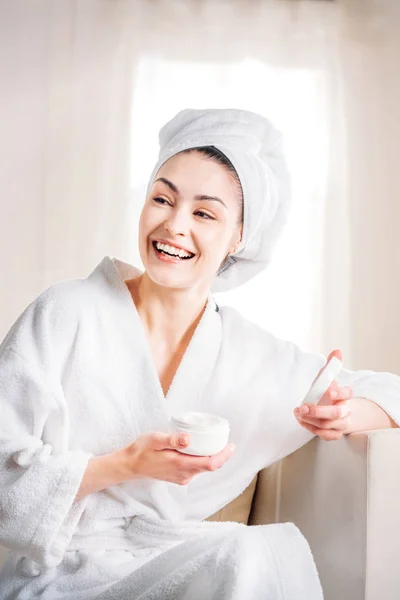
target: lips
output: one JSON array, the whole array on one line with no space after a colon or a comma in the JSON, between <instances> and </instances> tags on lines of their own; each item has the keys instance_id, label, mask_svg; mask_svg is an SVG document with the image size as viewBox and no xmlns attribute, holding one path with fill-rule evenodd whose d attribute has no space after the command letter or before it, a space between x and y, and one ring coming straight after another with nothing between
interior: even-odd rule
<instances>
[{"instance_id":1,"label":"lips","mask_svg":"<svg viewBox=\"0 0 400 600\"><path fill-rule=\"evenodd\" d=\"M156 243L166 244L170 246L179 249L177 250L182 250L189 253L194 255L196 253L184 247L167 240L163 239L157 239L152 241L153 245Z\"/></svg>"},{"instance_id":2,"label":"lips","mask_svg":"<svg viewBox=\"0 0 400 600\"><path fill-rule=\"evenodd\" d=\"M160 259L165 260L168 262L180 263L191 259L195 256L194 255L185 257L181 257L178 255L169 254L168 252L163 250L159 250L156 245L158 244L155 241L151 243L153 247L155 252Z\"/></svg>"}]
</instances>

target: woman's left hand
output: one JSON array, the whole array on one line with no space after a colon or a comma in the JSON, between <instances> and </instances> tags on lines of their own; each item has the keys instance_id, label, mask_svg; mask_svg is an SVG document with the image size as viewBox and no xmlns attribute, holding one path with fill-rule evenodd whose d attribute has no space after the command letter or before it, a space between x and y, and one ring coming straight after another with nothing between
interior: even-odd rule
<instances>
[{"instance_id":1,"label":"woman's left hand","mask_svg":"<svg viewBox=\"0 0 400 600\"><path fill-rule=\"evenodd\" d=\"M352 390L348 387L341 387L335 382L333 382L321 399L317 405L309 404L305 404L298 408L294 409L294 414L300 425L315 435L326 441L331 441L340 439L346 432L349 428L350 422L350 400L353 396ZM328 362L332 356L336 356L342 361L342 355L340 350L334 350L328 357Z\"/></svg>"}]
</instances>

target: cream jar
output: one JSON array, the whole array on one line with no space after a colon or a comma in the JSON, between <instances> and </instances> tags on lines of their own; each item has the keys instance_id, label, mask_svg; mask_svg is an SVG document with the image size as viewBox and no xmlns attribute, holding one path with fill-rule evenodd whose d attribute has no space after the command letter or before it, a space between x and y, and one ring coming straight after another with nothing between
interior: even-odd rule
<instances>
[{"instance_id":1,"label":"cream jar","mask_svg":"<svg viewBox=\"0 0 400 600\"><path fill-rule=\"evenodd\" d=\"M171 433L188 434L190 439L189 446L178 450L180 452L200 456L210 456L218 453L227 445L229 437L230 429L228 420L217 415L200 412L187 412L171 417L169 423Z\"/></svg>"}]
</instances>

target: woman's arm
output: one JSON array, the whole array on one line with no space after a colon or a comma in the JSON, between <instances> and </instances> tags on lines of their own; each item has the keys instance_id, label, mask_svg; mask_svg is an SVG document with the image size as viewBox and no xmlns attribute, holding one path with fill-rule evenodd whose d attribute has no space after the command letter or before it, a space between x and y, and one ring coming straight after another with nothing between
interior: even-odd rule
<instances>
[{"instance_id":1,"label":"woman's arm","mask_svg":"<svg viewBox=\"0 0 400 600\"><path fill-rule=\"evenodd\" d=\"M399 427L391 417L377 404L371 400L364 398L360 398L352 397L349 401L349 423L348 427L344 432L345 435L359 431L366 431L378 429L393 428L397 428Z\"/></svg>"},{"instance_id":2,"label":"woman's arm","mask_svg":"<svg viewBox=\"0 0 400 600\"><path fill-rule=\"evenodd\" d=\"M351 384L341 386L335 381L328 389L317 405L307 404L295 409L294 414L302 427L325 440L336 440L351 433L387 428L398 428L397 422L377 403L381 401L397 414L400 406L400 379L392 374L365 371L360 374L349 372L343 372L342 379L343 383ZM377 397L376 401L360 396L354 397L351 387L353 380L355 386L359 389L369 390ZM328 360L335 355L342 361L341 351L336 350L329 355Z\"/></svg>"},{"instance_id":3,"label":"woman's arm","mask_svg":"<svg viewBox=\"0 0 400 600\"><path fill-rule=\"evenodd\" d=\"M374 401L364 398L352 397L350 388L340 388L333 386L324 396L325 402L328 397L332 402L328 405L308 405L295 410L295 415L300 425L312 433L328 441L340 439L342 436L357 432L399 427L395 421ZM340 396L330 397L333 389Z\"/></svg>"},{"instance_id":4,"label":"woman's arm","mask_svg":"<svg viewBox=\"0 0 400 600\"><path fill-rule=\"evenodd\" d=\"M221 467L231 457L234 450L234 444L228 444L217 454L210 456L196 456L178 452L177 451L190 444L190 436L183 434L173 434L162 432L152 432L139 436L131 445L107 455L94 457L89 460L81 485L76 498L78 500L90 494L130 479L141 478L159 479L181 485L186 485L197 475L202 472L213 471Z\"/></svg>"},{"instance_id":5,"label":"woman's arm","mask_svg":"<svg viewBox=\"0 0 400 600\"><path fill-rule=\"evenodd\" d=\"M0 544L42 565L54 566L60 562L85 508L85 500L74 503L75 498L88 462L94 454L78 449L70 449L68 443L68 429L69 419L67 402L59 375L76 331L71 314L71 294L64 295L59 285L43 293L26 309L13 325L0 346L0 532ZM45 425L53 419L53 426L47 430Z\"/></svg>"},{"instance_id":6,"label":"woman's arm","mask_svg":"<svg viewBox=\"0 0 400 600\"><path fill-rule=\"evenodd\" d=\"M91 494L121 483L133 477L133 473L129 466L128 462L122 450L108 454L99 456L93 456L89 460L76 496L74 501L78 501Z\"/></svg>"}]
</instances>

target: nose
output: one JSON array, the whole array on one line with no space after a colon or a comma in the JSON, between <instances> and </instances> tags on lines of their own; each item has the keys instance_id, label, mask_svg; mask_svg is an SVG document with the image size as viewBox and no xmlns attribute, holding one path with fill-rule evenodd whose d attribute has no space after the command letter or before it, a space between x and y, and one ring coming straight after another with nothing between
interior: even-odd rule
<instances>
[{"instance_id":1,"label":"nose","mask_svg":"<svg viewBox=\"0 0 400 600\"><path fill-rule=\"evenodd\" d=\"M189 217L182 208L175 208L175 210L171 211L169 217L165 220L164 225L165 229L173 236L186 235L190 227L190 221Z\"/></svg>"}]
</instances>

